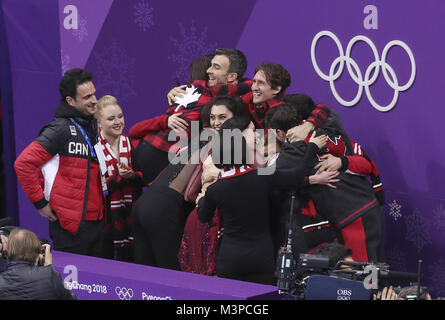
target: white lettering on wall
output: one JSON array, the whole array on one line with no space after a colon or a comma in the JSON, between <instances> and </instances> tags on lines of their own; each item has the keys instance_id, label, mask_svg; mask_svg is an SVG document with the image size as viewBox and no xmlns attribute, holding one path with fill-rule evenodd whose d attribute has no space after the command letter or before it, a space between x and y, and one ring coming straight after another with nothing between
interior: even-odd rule
<instances>
[{"instance_id":1,"label":"white lettering on wall","mask_svg":"<svg viewBox=\"0 0 445 320\"><path fill-rule=\"evenodd\" d=\"M378 11L376 6L374 5L368 5L364 7L363 13L367 15L363 21L363 25L365 29L369 30L373 29L377 30L378 28Z\"/></svg>"},{"instance_id":2,"label":"white lettering on wall","mask_svg":"<svg viewBox=\"0 0 445 320\"><path fill-rule=\"evenodd\" d=\"M64 267L63 274L67 274L64 279L64 282L67 283L74 282L78 282L78 270L76 266L72 265L67 265Z\"/></svg>"},{"instance_id":3,"label":"white lettering on wall","mask_svg":"<svg viewBox=\"0 0 445 320\"><path fill-rule=\"evenodd\" d=\"M78 10L76 6L74 5L67 5L66 7L65 5L63 12L68 15L64 18L63 24L65 29L68 30L73 29L77 30L78 28Z\"/></svg>"}]
</instances>

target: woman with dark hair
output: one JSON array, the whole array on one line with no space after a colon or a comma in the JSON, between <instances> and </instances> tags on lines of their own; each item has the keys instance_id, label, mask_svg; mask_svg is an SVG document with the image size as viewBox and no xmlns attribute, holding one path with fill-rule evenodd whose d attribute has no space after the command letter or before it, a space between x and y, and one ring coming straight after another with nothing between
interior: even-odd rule
<instances>
[{"instance_id":1,"label":"woman with dark hair","mask_svg":"<svg viewBox=\"0 0 445 320\"><path fill-rule=\"evenodd\" d=\"M197 215L196 207L190 214L187 219L178 256L181 269L183 271L208 275L215 275L216 251L219 238L221 234L221 223L220 216L217 212L211 221L204 223L200 222ZM226 96L216 98L202 108L201 115L201 121L204 128L218 131L225 121L244 114L244 107L239 99L236 99ZM220 171L213 163L211 155L207 154L205 159L197 169L194 175L195 179L189 183L188 191L185 195L185 200L195 202L199 193L204 193L207 187L217 180Z\"/></svg>"},{"instance_id":2,"label":"woman with dark hair","mask_svg":"<svg viewBox=\"0 0 445 320\"><path fill-rule=\"evenodd\" d=\"M218 252L216 267L216 276L265 284L274 284L275 252L270 225L270 205L269 198L271 187L280 183L286 178L292 184L299 184L292 174L287 177L280 173L274 181L275 176L257 174L257 170L249 165L253 160L249 151L253 137L249 119L239 118L234 118L227 121L221 126L219 147L212 149L212 158L215 164L221 171L217 181L207 188L206 192L197 199L199 219L203 222L210 221L214 215L215 209L221 214L224 232ZM325 142L325 137L315 138L314 135L310 142L318 145L311 153L315 158L314 150L322 146ZM229 138L223 137L229 133Z\"/></svg>"},{"instance_id":3,"label":"woman with dark hair","mask_svg":"<svg viewBox=\"0 0 445 320\"><path fill-rule=\"evenodd\" d=\"M177 156L181 158L184 153L188 153L187 162L171 163L159 174L149 186L146 192L138 199L132 213L135 241L135 263L171 269L179 269L177 254L180 246L187 216L191 210L190 206L194 200L184 196L188 191L188 185L195 172L198 164L192 161L195 157L195 152L200 152L200 149L189 152L189 147L181 149ZM214 98L208 105L203 106L203 116L208 115L209 119L204 119L216 130L223 120L242 113L243 109L236 99L228 96ZM216 173L208 175L207 179L211 181ZM200 142L200 148L204 147L205 142Z\"/></svg>"},{"instance_id":4,"label":"woman with dark hair","mask_svg":"<svg viewBox=\"0 0 445 320\"><path fill-rule=\"evenodd\" d=\"M248 161L247 152L247 143L243 135L239 146L234 144L237 139L235 130L224 129L232 127L241 130L247 129L250 120L241 118L242 119L231 119L223 125L223 131L220 134L219 156L212 149L212 158L216 165L221 171L218 181L208 187L204 196L197 198L199 219L203 222L211 221L216 208L222 217L224 232L218 252L216 267L216 276L240 280L273 285L275 260L272 239L269 226L269 206L268 199L269 189L267 181L264 176L258 175L255 169L247 165ZM229 144L221 143L228 132L230 132ZM241 153L240 161L235 161L236 155Z\"/></svg>"}]
</instances>

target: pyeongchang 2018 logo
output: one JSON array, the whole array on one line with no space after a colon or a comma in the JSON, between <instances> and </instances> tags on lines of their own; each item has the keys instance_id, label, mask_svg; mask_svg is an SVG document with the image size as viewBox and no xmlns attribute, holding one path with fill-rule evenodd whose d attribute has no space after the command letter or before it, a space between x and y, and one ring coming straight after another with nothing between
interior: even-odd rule
<instances>
[{"instance_id":1,"label":"pyeongchang 2018 logo","mask_svg":"<svg viewBox=\"0 0 445 320\"><path fill-rule=\"evenodd\" d=\"M312 41L311 48L311 58L313 66L318 75L324 80L329 82L332 93L338 102L346 107L351 107L358 103L363 93L363 88L369 101L374 108L382 112L390 111L397 102L399 93L410 88L414 81L416 73L416 63L411 49L403 42L399 40L394 40L387 43L383 49L381 56L373 42L366 36L360 35L353 37L346 46L346 52L343 47L337 36L332 32L324 30L316 34ZM411 66L411 72L409 80L403 85L400 84L396 73L389 63L386 61L389 50L395 46L399 46L406 52L409 58ZM320 38L327 37L332 39L337 47L339 56L331 63L328 74L324 73L319 67L316 58L316 46ZM375 83L380 73L380 69L386 82L394 91L393 97L390 103L386 105L379 105L374 99L371 93L370 86ZM363 75L357 62L351 56L351 51L354 45L359 41L363 41L371 48L375 61L370 64ZM345 65L349 74L352 79L358 86L357 94L352 100L348 101L342 98L335 87L335 81L342 75Z\"/></svg>"}]
</instances>

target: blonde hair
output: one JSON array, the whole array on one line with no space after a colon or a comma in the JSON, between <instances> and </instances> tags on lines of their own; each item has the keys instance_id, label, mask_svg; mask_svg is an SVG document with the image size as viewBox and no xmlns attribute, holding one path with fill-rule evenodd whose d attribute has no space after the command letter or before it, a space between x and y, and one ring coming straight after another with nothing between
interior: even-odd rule
<instances>
[{"instance_id":1,"label":"blonde hair","mask_svg":"<svg viewBox=\"0 0 445 320\"><path fill-rule=\"evenodd\" d=\"M117 99L113 96L109 95L106 95L99 99L97 103L95 115L96 119L98 119L100 115L100 113L106 106L111 105L116 105L120 106Z\"/></svg>"},{"instance_id":2,"label":"blonde hair","mask_svg":"<svg viewBox=\"0 0 445 320\"><path fill-rule=\"evenodd\" d=\"M19 228L17 227L11 231L8 241L7 256L9 261L25 261L35 263L41 251L42 246L40 241L34 232L24 229Z\"/></svg>"}]
</instances>

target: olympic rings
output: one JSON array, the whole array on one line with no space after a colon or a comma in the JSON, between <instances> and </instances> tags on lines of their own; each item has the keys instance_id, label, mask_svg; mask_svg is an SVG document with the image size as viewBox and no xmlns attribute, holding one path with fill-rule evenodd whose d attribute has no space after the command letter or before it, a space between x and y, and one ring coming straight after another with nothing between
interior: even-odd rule
<instances>
[{"instance_id":1,"label":"olympic rings","mask_svg":"<svg viewBox=\"0 0 445 320\"><path fill-rule=\"evenodd\" d=\"M128 288L116 286L115 288L115 292L117 296L118 296L120 300L131 300L134 294L133 290L131 288L127 289Z\"/></svg>"},{"instance_id":2,"label":"olympic rings","mask_svg":"<svg viewBox=\"0 0 445 320\"><path fill-rule=\"evenodd\" d=\"M342 45L336 35L330 31L324 30L315 35L312 41L311 48L311 58L313 66L318 75L324 80L329 82L332 93L338 102L344 106L349 107L353 106L358 103L363 93L364 88L367 97L372 106L379 111L384 112L391 110L397 103L399 92L408 90L413 83L416 75L416 63L411 49L403 42L399 40L394 40L387 43L382 52L381 59L377 50L374 44L368 37L361 35L353 37L349 42L344 53ZM411 72L410 77L406 84L400 85L396 74L394 70L386 61L389 50L394 46L399 46L406 52L409 57L411 66ZM337 46L339 55L332 63L329 69L329 74L323 73L319 67L315 55L316 46L320 38L325 36L331 38ZM370 91L370 86L376 82L381 69L385 80L390 87L395 91L391 101L388 105L384 106L379 105L374 99ZM356 61L350 56L353 47L358 41L363 41L371 48L375 61L368 66L365 72L364 77ZM351 78L358 86L357 94L352 100L348 101L343 99L339 94L335 86L335 81L340 77L343 72L345 64ZM337 71L335 71L338 65Z\"/></svg>"}]
</instances>

